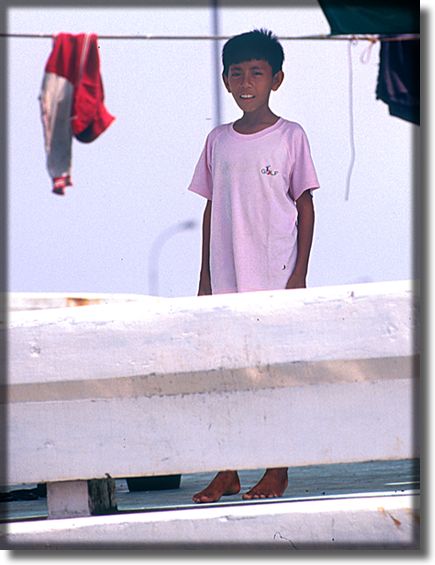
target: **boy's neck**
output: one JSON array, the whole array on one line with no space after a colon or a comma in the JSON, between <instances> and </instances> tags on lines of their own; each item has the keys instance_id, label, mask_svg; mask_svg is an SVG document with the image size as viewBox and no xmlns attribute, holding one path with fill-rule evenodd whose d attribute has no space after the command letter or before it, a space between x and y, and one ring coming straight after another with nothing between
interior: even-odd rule
<instances>
[{"instance_id":1,"label":"boy's neck","mask_svg":"<svg viewBox=\"0 0 435 565\"><path fill-rule=\"evenodd\" d=\"M258 112L245 112L241 118L233 123L233 127L238 133L247 134L256 133L273 125L278 121L279 117L274 114L269 108L267 111Z\"/></svg>"}]
</instances>

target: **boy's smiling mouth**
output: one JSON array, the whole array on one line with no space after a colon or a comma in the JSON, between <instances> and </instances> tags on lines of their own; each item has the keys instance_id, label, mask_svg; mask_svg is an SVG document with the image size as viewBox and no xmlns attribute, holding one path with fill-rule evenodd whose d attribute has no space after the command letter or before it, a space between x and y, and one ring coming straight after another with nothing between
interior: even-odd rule
<instances>
[{"instance_id":1,"label":"boy's smiling mouth","mask_svg":"<svg viewBox=\"0 0 435 565\"><path fill-rule=\"evenodd\" d=\"M241 94L240 97L242 99L251 99L255 98L255 96L251 94Z\"/></svg>"}]
</instances>

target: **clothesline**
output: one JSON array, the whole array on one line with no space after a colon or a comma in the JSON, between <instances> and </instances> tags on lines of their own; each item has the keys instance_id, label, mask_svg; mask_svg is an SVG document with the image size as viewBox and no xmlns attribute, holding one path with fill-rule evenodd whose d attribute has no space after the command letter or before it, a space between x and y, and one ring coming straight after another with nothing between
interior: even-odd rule
<instances>
[{"instance_id":1,"label":"clothesline","mask_svg":"<svg viewBox=\"0 0 435 565\"><path fill-rule=\"evenodd\" d=\"M369 41L370 43L363 54L364 58L367 59L364 53L371 53L374 44L380 41L394 41L419 40L419 34L384 35L362 34L349 34L345 35L317 35L295 36L282 36L277 38L281 40L346 40L348 44L349 82L349 101L350 121L349 119L351 150L351 159L347 175L346 186L346 201L349 197L351 179L356 156L353 108L353 81L352 58L351 48L359 41ZM183 35L101 35L93 34L93 40L102 39L111 39L120 40L124 39L143 40L227 40L228 36L215 34L209 35L197 35L193 36ZM53 175L54 183L53 193L64 194L66 187L71 185L69 174L58 178ZM17 38L47 38L53 40L57 37L57 34L48 34L0 33L0 37ZM107 113L109 121L115 119ZM407 45L413 48L413 44ZM389 47L397 47L392 45ZM76 136L80 141L80 137Z\"/></svg>"},{"instance_id":2,"label":"clothesline","mask_svg":"<svg viewBox=\"0 0 435 565\"><path fill-rule=\"evenodd\" d=\"M420 38L419 34L382 35L364 34L331 35L327 34L320 34L318 35L292 36L279 36L278 39L283 41L302 40L334 40L357 41L369 41L373 43L379 41L397 41L416 40ZM125 35L98 35L99 40L173 40L227 40L232 36L214 35L153 35L147 34ZM56 34L17 33L0 33L0 37L12 38L49 39L54 39Z\"/></svg>"}]
</instances>

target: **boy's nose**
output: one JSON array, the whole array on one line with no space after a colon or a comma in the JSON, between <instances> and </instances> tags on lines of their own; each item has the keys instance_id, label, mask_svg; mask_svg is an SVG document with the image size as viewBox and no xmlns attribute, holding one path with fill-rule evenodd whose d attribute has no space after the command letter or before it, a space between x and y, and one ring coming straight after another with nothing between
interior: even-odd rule
<instances>
[{"instance_id":1,"label":"boy's nose","mask_svg":"<svg viewBox=\"0 0 435 565\"><path fill-rule=\"evenodd\" d=\"M246 74L242 76L242 86L245 86L250 84L251 82L251 78L249 74Z\"/></svg>"}]
</instances>

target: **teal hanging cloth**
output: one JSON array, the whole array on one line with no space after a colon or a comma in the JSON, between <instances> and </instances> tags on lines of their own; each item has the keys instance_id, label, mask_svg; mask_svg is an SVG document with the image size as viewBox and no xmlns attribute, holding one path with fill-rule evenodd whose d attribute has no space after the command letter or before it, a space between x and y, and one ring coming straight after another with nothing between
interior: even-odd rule
<instances>
[{"instance_id":1,"label":"teal hanging cloth","mask_svg":"<svg viewBox=\"0 0 435 565\"><path fill-rule=\"evenodd\" d=\"M363 34L391 35L419 33L420 25L420 12L419 3L414 0L381 1L367 0L317 0L330 26L332 35Z\"/></svg>"},{"instance_id":2,"label":"teal hanging cloth","mask_svg":"<svg viewBox=\"0 0 435 565\"><path fill-rule=\"evenodd\" d=\"M388 105L390 115L420 125L420 43L418 38L396 41L381 41L387 37L400 37L409 34L419 34L420 28L420 20L419 3L414 0L398 0L394 2L363 0L317 0L331 28L331 35L380 35L381 44L379 69L376 90L376 98L381 100Z\"/></svg>"}]
</instances>

